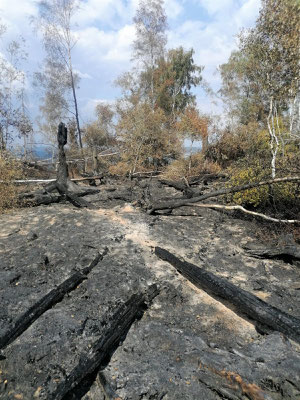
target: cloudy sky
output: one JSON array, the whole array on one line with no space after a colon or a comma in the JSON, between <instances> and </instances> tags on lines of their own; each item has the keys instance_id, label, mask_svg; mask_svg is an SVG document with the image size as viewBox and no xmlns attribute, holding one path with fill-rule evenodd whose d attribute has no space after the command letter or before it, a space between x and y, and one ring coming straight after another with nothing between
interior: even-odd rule
<instances>
[{"instance_id":1,"label":"cloudy sky","mask_svg":"<svg viewBox=\"0 0 300 400\"><path fill-rule=\"evenodd\" d=\"M76 33L79 39L74 52L74 66L81 76L79 95L80 113L83 122L93 118L94 106L101 101L107 101L112 102L119 94L119 90L112 85L114 81L121 73L130 70L131 46L135 36L135 30L132 22L139 0L83 0L81 8L76 17ZM202 75L216 91L220 84L220 79L216 71L217 67L228 59L231 52L236 46L236 36L242 27L247 28L253 26L258 15L261 0L165 0L165 8L168 18L169 27L168 36L168 48L182 46L187 49L193 48L195 52L195 63L206 66ZM44 56L40 41L36 33L33 33L29 21L30 16L37 14L36 0L0 0L0 18L7 26L6 40L16 38L21 35L26 39L29 56L29 62L24 67L29 74L38 69L42 62ZM196 91L199 108L204 112L218 112L221 108L208 99L200 89ZM36 113L38 103L37 96L28 79L30 108Z\"/></svg>"}]
</instances>

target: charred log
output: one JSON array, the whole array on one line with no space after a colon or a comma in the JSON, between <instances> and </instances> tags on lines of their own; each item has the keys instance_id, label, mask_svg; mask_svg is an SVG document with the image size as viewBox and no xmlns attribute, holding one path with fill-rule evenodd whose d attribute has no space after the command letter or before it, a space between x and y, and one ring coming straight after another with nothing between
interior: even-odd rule
<instances>
[{"instance_id":1,"label":"charred log","mask_svg":"<svg viewBox=\"0 0 300 400\"><path fill-rule=\"evenodd\" d=\"M13 325L4 335L0 337L0 349L4 348L18 337L35 321L44 313L56 304L62 300L65 295L75 289L82 281L86 279L91 270L96 266L106 253L105 251L103 254L98 254L89 266L80 271L77 272L63 282L56 288L51 291L37 302L15 321Z\"/></svg>"},{"instance_id":2,"label":"charred log","mask_svg":"<svg viewBox=\"0 0 300 400\"><path fill-rule=\"evenodd\" d=\"M122 305L118 307L112 318L105 325L105 329L103 335L92 346L89 352L81 355L78 365L73 370L66 378L63 382L59 384L56 391L48 398L52 400L59 400L63 399L65 395L77 386L86 376L90 374L98 368L103 367L107 364L109 359L120 343L124 338L128 332L133 322L137 319L141 317L145 308L158 294L158 288L154 284L144 293L133 294L128 301Z\"/></svg>"},{"instance_id":3,"label":"charred log","mask_svg":"<svg viewBox=\"0 0 300 400\"><path fill-rule=\"evenodd\" d=\"M293 241L289 243L285 243L276 245L272 245L265 247L257 247L250 245L244 247L248 254L252 256L257 258L278 259L282 259L288 262L300 261L300 245Z\"/></svg>"},{"instance_id":4,"label":"charred log","mask_svg":"<svg viewBox=\"0 0 300 400\"><path fill-rule=\"evenodd\" d=\"M155 247L155 254L160 258L167 261L172 265L186 278L196 286L217 296L229 302L246 315L252 319L276 331L283 333L287 336L300 343L300 320L272 306L250 293L217 276L190 263L181 260L163 248Z\"/></svg>"},{"instance_id":5,"label":"charred log","mask_svg":"<svg viewBox=\"0 0 300 400\"><path fill-rule=\"evenodd\" d=\"M159 182L170 187L172 187L182 192L186 198L190 198L195 197L195 196L201 194L190 188L192 187L187 186L185 182L176 181L172 181L164 179L159 179Z\"/></svg>"}]
</instances>

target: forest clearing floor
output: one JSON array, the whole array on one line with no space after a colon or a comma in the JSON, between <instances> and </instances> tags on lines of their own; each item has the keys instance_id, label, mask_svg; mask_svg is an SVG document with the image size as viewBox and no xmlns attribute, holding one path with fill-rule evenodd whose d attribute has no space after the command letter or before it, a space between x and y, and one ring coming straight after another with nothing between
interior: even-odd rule
<instances>
[{"instance_id":1,"label":"forest clearing floor","mask_svg":"<svg viewBox=\"0 0 300 400\"><path fill-rule=\"evenodd\" d=\"M101 193L85 197L96 205L96 210L76 209L70 204L58 204L22 209L0 216L0 338L13 327L16 320L48 293L74 274L89 266L99 252L104 257L96 264L82 281L44 312L22 333L3 348L0 354L0 399L133 399L204 399L300 399L300 345L277 332L259 333L254 321L241 314L236 308L196 287L179 274L170 264L159 259L154 253L155 246L164 247L172 253L232 283L296 318L300 318L300 265L282 260L252 258L243 247L250 243L260 245L264 239L260 223L253 220L243 220L218 211L185 207L173 211L173 215L148 215L128 202L109 198L110 189L106 191L100 186ZM82 357L101 336L117 306L125 302L135 293L143 292L154 283L159 287L159 293L129 328L127 334L106 360L93 374L83 377L79 385L61 398L57 393L58 386L65 382L76 367L80 370ZM165 192L176 194L173 188L165 188Z\"/></svg>"}]
</instances>

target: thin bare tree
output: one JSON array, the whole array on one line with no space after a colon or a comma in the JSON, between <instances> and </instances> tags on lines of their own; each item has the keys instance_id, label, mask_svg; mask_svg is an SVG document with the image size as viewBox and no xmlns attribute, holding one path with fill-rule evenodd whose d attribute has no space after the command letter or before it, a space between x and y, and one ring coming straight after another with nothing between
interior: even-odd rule
<instances>
[{"instance_id":1,"label":"thin bare tree","mask_svg":"<svg viewBox=\"0 0 300 400\"><path fill-rule=\"evenodd\" d=\"M69 78L69 82L72 95L74 114L76 122L78 134L79 145L82 150L82 137L79 116L77 96L76 92L78 79L77 75L74 71L72 56L73 50L77 42L77 40L72 30L73 18L79 8L79 4L78 0L43 0L39 2L39 17L36 21L38 29L42 31L43 35L43 42L47 55L47 59L53 62L59 62L64 65Z\"/></svg>"}]
</instances>

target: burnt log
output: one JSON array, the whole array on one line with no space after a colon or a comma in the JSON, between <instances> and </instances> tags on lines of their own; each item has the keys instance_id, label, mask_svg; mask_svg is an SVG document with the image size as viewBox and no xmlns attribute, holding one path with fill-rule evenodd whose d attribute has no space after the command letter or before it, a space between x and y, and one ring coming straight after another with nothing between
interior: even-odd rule
<instances>
[{"instance_id":1,"label":"burnt log","mask_svg":"<svg viewBox=\"0 0 300 400\"><path fill-rule=\"evenodd\" d=\"M198 192L197 192L191 188L192 187L187 186L185 182L176 181L172 181L164 179L159 179L159 182L167 186L172 187L182 192L186 198L190 198L194 197L198 195L199 197L200 193Z\"/></svg>"},{"instance_id":2,"label":"burnt log","mask_svg":"<svg viewBox=\"0 0 300 400\"><path fill-rule=\"evenodd\" d=\"M106 322L103 335L93 344L89 352L81 355L78 364L65 379L64 381L60 383L54 393L49 396L49 399L54 400L60 400L80 383L85 377L93 372L100 367L104 367L113 353L125 337L134 321L142 316L144 311L147 306L157 295L159 291L155 284L147 289L144 293L133 294L128 301L117 308L112 318Z\"/></svg>"},{"instance_id":3,"label":"burnt log","mask_svg":"<svg viewBox=\"0 0 300 400\"><path fill-rule=\"evenodd\" d=\"M81 282L87 278L87 276L91 271L102 259L106 253L106 251L97 255L90 265L82 270L75 273L63 282L56 288L52 290L38 301L16 320L11 328L6 331L0 338L0 349L2 349L11 343L25 331L35 321L44 313L63 299L65 295L75 289Z\"/></svg>"},{"instance_id":4,"label":"burnt log","mask_svg":"<svg viewBox=\"0 0 300 400\"><path fill-rule=\"evenodd\" d=\"M250 244L244 246L244 248L250 256L257 258L278 259L282 259L288 262L300 261L300 245L296 243L292 236L286 235L285 237L281 238L277 244L271 244L267 246L261 246L257 247L256 245Z\"/></svg>"},{"instance_id":5,"label":"burnt log","mask_svg":"<svg viewBox=\"0 0 300 400\"><path fill-rule=\"evenodd\" d=\"M300 177L298 176L291 177L278 178L260 182L246 184L229 188L223 188L219 190L215 191L199 196L188 199L175 199L163 201L159 201L156 203L151 204L148 208L148 214L153 214L159 210L170 210L191 204L188 203L195 203L211 198L238 192L261 186L287 182L300 182Z\"/></svg>"},{"instance_id":6,"label":"burnt log","mask_svg":"<svg viewBox=\"0 0 300 400\"><path fill-rule=\"evenodd\" d=\"M167 261L176 268L177 271L199 288L207 292L225 300L236 307L239 311L261 324L271 329L282 333L300 343L300 320L270 305L254 295L238 287L224 279L217 276L197 266L180 259L165 249L156 246L155 253L159 258Z\"/></svg>"}]
</instances>

